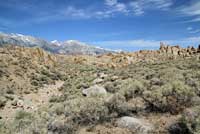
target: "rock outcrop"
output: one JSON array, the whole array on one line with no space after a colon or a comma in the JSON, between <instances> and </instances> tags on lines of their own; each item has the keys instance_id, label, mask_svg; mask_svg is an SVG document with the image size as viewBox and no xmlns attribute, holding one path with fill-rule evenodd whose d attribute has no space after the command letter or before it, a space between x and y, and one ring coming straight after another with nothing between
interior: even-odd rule
<instances>
[{"instance_id":1,"label":"rock outcrop","mask_svg":"<svg viewBox=\"0 0 200 134\"><path fill-rule=\"evenodd\" d=\"M96 57L101 60L102 59L107 59L106 61L104 60L104 62L102 64L98 63L97 65L103 66L107 66L112 68L123 67L128 66L126 65L134 64L139 62L152 63L159 61L169 60L173 60L179 58L188 58L196 56L197 58L200 54L200 44L198 48L191 47L183 48L182 48L178 45L174 46L166 45L163 43L160 44L160 49L158 50L142 50L135 52L127 53L123 52L115 54L109 54L101 56Z\"/></svg>"},{"instance_id":2,"label":"rock outcrop","mask_svg":"<svg viewBox=\"0 0 200 134\"><path fill-rule=\"evenodd\" d=\"M106 95L107 93L106 89L97 85L95 85L91 87L83 90L82 93L83 95L88 97L98 95Z\"/></svg>"},{"instance_id":3,"label":"rock outcrop","mask_svg":"<svg viewBox=\"0 0 200 134\"><path fill-rule=\"evenodd\" d=\"M119 127L126 128L130 130L134 133L141 134L146 134L150 133L153 129L153 126L149 123L145 122L140 119L132 117L124 116L126 117L121 117L121 118L117 120L117 126Z\"/></svg>"},{"instance_id":4,"label":"rock outcrop","mask_svg":"<svg viewBox=\"0 0 200 134\"><path fill-rule=\"evenodd\" d=\"M15 46L10 45L10 46L3 48L2 48L4 53L8 53L12 55L14 56L12 57L19 57L21 59L25 58L30 60L34 65L39 64L47 65L52 66L54 66L55 65L57 60L56 56L47 52L40 48L31 48Z\"/></svg>"},{"instance_id":5,"label":"rock outcrop","mask_svg":"<svg viewBox=\"0 0 200 134\"><path fill-rule=\"evenodd\" d=\"M199 51L197 47L197 49L192 46L188 46L187 48L182 48L179 46L173 46L165 45L162 43L161 42L160 49L161 50L159 50L161 54L169 54L173 56L189 57L193 55L198 53Z\"/></svg>"}]
</instances>

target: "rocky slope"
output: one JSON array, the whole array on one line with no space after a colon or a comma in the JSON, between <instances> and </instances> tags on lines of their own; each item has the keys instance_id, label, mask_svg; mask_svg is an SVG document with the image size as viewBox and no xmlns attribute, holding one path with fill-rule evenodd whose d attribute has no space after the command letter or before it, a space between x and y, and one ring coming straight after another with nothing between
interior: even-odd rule
<instances>
[{"instance_id":1,"label":"rocky slope","mask_svg":"<svg viewBox=\"0 0 200 134\"><path fill-rule=\"evenodd\" d=\"M95 55L104 54L110 52L115 52L110 50L97 47L89 45L88 44L73 40L62 42L55 41L49 42L42 39L36 38L31 36L27 36L19 34L10 34L0 33L0 46L7 45L5 44L14 45L29 47L38 47L42 48L47 51L58 54L74 54L91 55Z\"/></svg>"},{"instance_id":2,"label":"rocky slope","mask_svg":"<svg viewBox=\"0 0 200 134\"><path fill-rule=\"evenodd\" d=\"M0 47L0 133L7 134L18 133L31 134L29 133L70 134L110 134L114 133L119 134L153 134L199 134L200 130L200 68L199 49L187 48L183 49L179 47L161 45L160 50L150 51L141 51L132 53L106 54L102 56L74 55L56 55L45 51L40 48L31 48L15 46L11 46Z\"/></svg>"},{"instance_id":3,"label":"rocky slope","mask_svg":"<svg viewBox=\"0 0 200 134\"><path fill-rule=\"evenodd\" d=\"M160 48L159 50L143 50L135 52L131 52L127 53L126 52L116 53L110 53L98 56L93 57L89 56L84 56L78 55L73 57L66 58L66 60L76 63L83 64L95 65L100 67L103 66L111 67L112 68L125 67L132 64L143 63L156 63L162 61L168 60L183 59L181 58L185 59L193 57L196 57L198 60L200 56L200 45L198 48L190 47L186 48L182 48L179 46L172 46L161 43Z\"/></svg>"}]
</instances>

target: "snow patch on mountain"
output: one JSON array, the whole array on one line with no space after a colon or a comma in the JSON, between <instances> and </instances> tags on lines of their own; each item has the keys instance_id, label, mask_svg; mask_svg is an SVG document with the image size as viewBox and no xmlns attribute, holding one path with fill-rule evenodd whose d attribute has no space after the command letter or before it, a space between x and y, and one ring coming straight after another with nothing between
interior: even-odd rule
<instances>
[{"instance_id":1,"label":"snow patch on mountain","mask_svg":"<svg viewBox=\"0 0 200 134\"><path fill-rule=\"evenodd\" d=\"M28 47L38 47L42 48L47 51L49 51L53 53L62 54L77 54L92 55L96 55L108 53L112 52L116 52L115 51L98 47L91 45L75 40L69 40L62 42L60 42L56 40L49 42L42 39L33 37L20 34L10 33L12 34L0 33L0 46L7 44L14 45L16 45Z\"/></svg>"}]
</instances>

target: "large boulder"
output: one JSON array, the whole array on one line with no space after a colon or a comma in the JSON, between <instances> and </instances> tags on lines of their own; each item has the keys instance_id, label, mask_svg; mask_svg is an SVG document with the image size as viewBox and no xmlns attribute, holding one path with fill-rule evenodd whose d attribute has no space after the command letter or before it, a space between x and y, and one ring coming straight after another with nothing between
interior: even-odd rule
<instances>
[{"instance_id":1,"label":"large boulder","mask_svg":"<svg viewBox=\"0 0 200 134\"><path fill-rule=\"evenodd\" d=\"M82 90L82 94L88 97L98 95L106 95L107 93L106 89L100 86L96 85L92 86L92 87Z\"/></svg>"},{"instance_id":2,"label":"large boulder","mask_svg":"<svg viewBox=\"0 0 200 134\"><path fill-rule=\"evenodd\" d=\"M118 119L116 123L118 127L125 128L129 129L129 130L138 134L148 134L152 132L154 127L151 124L144 121L140 119L132 117L124 116L126 117L120 117L122 118Z\"/></svg>"}]
</instances>

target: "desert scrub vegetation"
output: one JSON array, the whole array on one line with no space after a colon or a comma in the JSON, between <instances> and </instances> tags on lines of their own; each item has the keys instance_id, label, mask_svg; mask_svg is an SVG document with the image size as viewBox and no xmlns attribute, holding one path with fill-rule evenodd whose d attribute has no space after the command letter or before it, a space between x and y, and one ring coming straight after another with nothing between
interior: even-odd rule
<instances>
[{"instance_id":1,"label":"desert scrub vegetation","mask_svg":"<svg viewBox=\"0 0 200 134\"><path fill-rule=\"evenodd\" d=\"M13 83L16 86L11 86L12 79L9 76L13 73L6 67L0 68L0 76L0 80L9 79L0 83L7 83L13 88L1 88L5 93L1 94L0 101L0 111L7 104L6 101L12 101L11 96L16 97L23 86L23 91L26 90L41 88L44 84L54 84L55 81L60 80L64 81L64 85L59 89L59 93L52 96L47 96L50 102L45 102L45 106L41 103L42 107L33 112L21 111L17 112L13 122L4 122L0 118L0 133L25 133L44 134L48 133L57 134L71 134L78 133L79 129L108 124L107 129L113 128L113 126L117 127L114 122L118 119L124 116L137 117L143 117L146 119L152 119L154 123L157 118L151 118L152 115L162 118L162 116L173 117L183 116L177 123L173 119L175 125L172 124L167 130L172 134L177 132L174 126L185 129L181 132L190 132L195 134L199 133L200 120L198 110L193 110L194 106L198 109L200 105L197 101L200 95L200 62L193 59L178 59L174 61L158 61L155 63L144 63L142 62L134 64L121 68L112 69L107 67L98 67L94 65L90 65L67 63L60 64L54 68L40 64L38 67L34 66L30 67L29 59L22 59L19 64L10 61L14 67L14 75L21 80L26 79L30 85L21 85L18 89L17 84ZM107 92L105 96L96 96L88 97L82 95L82 91L95 85L105 88ZM192 117L184 112L188 109L193 111ZM158 128L163 127L161 123L157 121ZM21 97L26 96L25 92L20 92ZM101 79L101 83L95 83L93 81ZM17 101L12 105L16 106Z\"/></svg>"},{"instance_id":2,"label":"desert scrub vegetation","mask_svg":"<svg viewBox=\"0 0 200 134\"><path fill-rule=\"evenodd\" d=\"M174 82L166 84L162 86L161 87L151 91L148 91L148 90L144 92L144 98L142 98L146 101L148 109L150 109L154 111L167 112L169 112L173 114L179 112L185 108L186 107L190 106L192 101L191 102L191 98L195 95L194 93L189 86L180 81L174 81Z\"/></svg>"},{"instance_id":3,"label":"desert scrub vegetation","mask_svg":"<svg viewBox=\"0 0 200 134\"><path fill-rule=\"evenodd\" d=\"M74 100L71 100L65 103L65 114L66 116L70 116L75 123L85 125L93 125L107 120L108 113L108 109L104 104L104 103L101 98L96 97L94 98L81 98L83 99L78 98Z\"/></svg>"},{"instance_id":4,"label":"desert scrub vegetation","mask_svg":"<svg viewBox=\"0 0 200 134\"><path fill-rule=\"evenodd\" d=\"M7 100L4 96L0 96L0 108L3 108L6 104Z\"/></svg>"},{"instance_id":5,"label":"desert scrub vegetation","mask_svg":"<svg viewBox=\"0 0 200 134\"><path fill-rule=\"evenodd\" d=\"M26 134L44 134L48 133L47 125L49 120L53 120L49 117L48 116L48 121L42 114L38 113L40 112L34 113L27 112L23 110L18 110L20 111L17 111L13 120L9 120L5 121L0 120L0 133L5 134L21 133Z\"/></svg>"},{"instance_id":6,"label":"desert scrub vegetation","mask_svg":"<svg viewBox=\"0 0 200 134\"><path fill-rule=\"evenodd\" d=\"M193 134L199 134L200 132L200 107L198 106L196 107L192 107L191 109L187 109L183 112L181 116L175 123L170 126L169 125L168 131L169 129L170 134L182 133Z\"/></svg>"}]
</instances>

